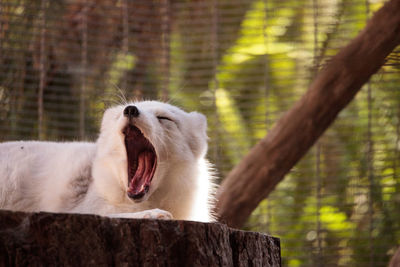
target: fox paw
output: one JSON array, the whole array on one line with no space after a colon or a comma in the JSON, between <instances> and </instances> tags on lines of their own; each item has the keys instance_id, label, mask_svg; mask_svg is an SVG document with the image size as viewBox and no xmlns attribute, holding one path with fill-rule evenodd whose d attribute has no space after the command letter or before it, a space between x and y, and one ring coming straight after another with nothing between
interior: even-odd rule
<instances>
[{"instance_id":1,"label":"fox paw","mask_svg":"<svg viewBox=\"0 0 400 267\"><path fill-rule=\"evenodd\" d=\"M149 210L146 210L139 213L143 213L143 217L141 218L154 219L162 219L166 220L174 218L173 217L171 213L167 211L159 209L153 209Z\"/></svg>"},{"instance_id":2,"label":"fox paw","mask_svg":"<svg viewBox=\"0 0 400 267\"><path fill-rule=\"evenodd\" d=\"M138 212L132 213L123 213L113 214L109 214L108 217L115 218L138 218L157 219L162 219L166 220L174 218L173 217L171 213L167 211L159 209L153 209L149 210L146 210Z\"/></svg>"}]
</instances>

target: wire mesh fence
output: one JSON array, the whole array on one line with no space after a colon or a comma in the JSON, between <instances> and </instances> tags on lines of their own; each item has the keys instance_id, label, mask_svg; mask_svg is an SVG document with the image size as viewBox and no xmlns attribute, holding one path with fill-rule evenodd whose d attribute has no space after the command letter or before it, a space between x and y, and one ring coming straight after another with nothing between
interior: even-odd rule
<instances>
[{"instance_id":1,"label":"wire mesh fence","mask_svg":"<svg viewBox=\"0 0 400 267\"><path fill-rule=\"evenodd\" d=\"M315 75L333 55L361 30L372 13L382 5L384 1L276 0L137 1L129 0L0 0L0 140L38 139L45 140L95 140L103 110L126 99L161 99L190 110L198 110L208 116L210 142L209 157L223 178L257 141L266 135L275 122L305 91ZM286 177L269 197L263 201L248 220L246 228L266 232L281 238L283 266L385 266L400 241L400 49L390 55L382 68L363 89L313 148Z\"/></svg>"}]
</instances>

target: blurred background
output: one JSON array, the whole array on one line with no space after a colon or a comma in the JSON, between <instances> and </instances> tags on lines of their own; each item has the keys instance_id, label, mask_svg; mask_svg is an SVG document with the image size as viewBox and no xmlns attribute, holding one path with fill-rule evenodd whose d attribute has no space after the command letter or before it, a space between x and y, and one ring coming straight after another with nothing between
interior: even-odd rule
<instances>
[{"instance_id":1,"label":"blurred background","mask_svg":"<svg viewBox=\"0 0 400 267\"><path fill-rule=\"evenodd\" d=\"M28 139L65 141L70 140L95 140L104 109L128 99L155 99L168 101L189 111L196 110L208 116L210 143L208 157L215 165L222 180L255 143L267 134L276 121L306 90L319 69L365 26L367 20L384 2L377 0L169 0L0 0L0 141ZM386 63L363 89L312 149L292 170L269 197L260 203L243 229L264 232L281 238L283 266L386 266L400 241L400 50L399 46L388 58Z\"/></svg>"}]
</instances>

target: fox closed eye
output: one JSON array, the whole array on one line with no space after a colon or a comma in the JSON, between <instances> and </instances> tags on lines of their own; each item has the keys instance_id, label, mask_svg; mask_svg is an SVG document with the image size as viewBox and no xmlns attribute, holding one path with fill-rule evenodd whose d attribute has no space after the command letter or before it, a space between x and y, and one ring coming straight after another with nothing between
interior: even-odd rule
<instances>
[{"instance_id":1,"label":"fox closed eye","mask_svg":"<svg viewBox=\"0 0 400 267\"><path fill-rule=\"evenodd\" d=\"M163 116L157 116L157 119L160 120L167 120L173 122L175 122L173 120L167 117Z\"/></svg>"}]
</instances>

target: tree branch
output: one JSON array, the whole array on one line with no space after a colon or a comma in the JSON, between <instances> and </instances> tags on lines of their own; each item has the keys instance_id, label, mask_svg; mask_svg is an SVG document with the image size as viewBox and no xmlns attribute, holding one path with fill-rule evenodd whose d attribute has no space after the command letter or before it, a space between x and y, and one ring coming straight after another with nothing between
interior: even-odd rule
<instances>
[{"instance_id":1,"label":"tree branch","mask_svg":"<svg viewBox=\"0 0 400 267\"><path fill-rule=\"evenodd\" d=\"M275 187L332 123L342 109L346 107L363 85L384 63L386 57L400 42L400 0L390 0L377 12L376 12L363 31L334 57L319 73L304 96L279 120L276 125L249 153L230 173L223 182L218 193L217 211L220 221L224 222L233 227L239 227L243 225L251 213L257 206Z\"/></svg>"},{"instance_id":2,"label":"tree branch","mask_svg":"<svg viewBox=\"0 0 400 267\"><path fill-rule=\"evenodd\" d=\"M393 267L400 266L400 246L396 251L394 255L392 257L389 263L388 267Z\"/></svg>"}]
</instances>

